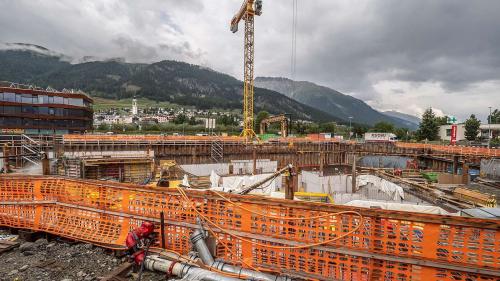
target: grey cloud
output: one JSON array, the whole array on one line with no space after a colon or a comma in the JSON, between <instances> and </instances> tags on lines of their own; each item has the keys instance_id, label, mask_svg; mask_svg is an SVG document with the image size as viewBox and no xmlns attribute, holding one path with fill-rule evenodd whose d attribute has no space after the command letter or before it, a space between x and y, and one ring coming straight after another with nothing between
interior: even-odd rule
<instances>
[{"instance_id":1,"label":"grey cloud","mask_svg":"<svg viewBox=\"0 0 500 281\"><path fill-rule=\"evenodd\" d=\"M378 79L395 79L418 82L429 81L439 81L451 90L462 89L470 83L499 78L500 68L500 32L499 1L466 1L442 0L395 1L367 1L368 5L358 10L353 7L353 19L348 26L343 25L341 29L322 24L323 20L316 24L316 29L322 29L324 39L320 39L318 44L302 46L309 49L301 60L304 64L306 75L310 77L321 77L320 80L330 84L335 84L348 91L367 91L372 82L369 78L374 75ZM310 23L304 25L301 31L305 38L311 37L310 31L314 24ZM335 17L336 12L331 10L323 12L315 18ZM391 69L399 70L391 74ZM336 81L329 81L332 77Z\"/></svg>"},{"instance_id":2,"label":"grey cloud","mask_svg":"<svg viewBox=\"0 0 500 281\"><path fill-rule=\"evenodd\" d=\"M373 86L384 80L404 81L418 89L418 83L437 83L446 89L446 93L464 93L479 83L500 79L500 1L494 0L360 0L299 0L297 71L296 79L315 82L352 94L382 107L380 95ZM41 45L58 52L78 57L91 56L102 58L119 56L135 62L148 62L166 59L175 59L201 64L238 77L242 76L243 48L242 29L235 35L228 30L229 21L240 6L240 0L137 0L80 1L56 0L50 1L0 0L0 38L5 42L26 42ZM264 0L264 14L256 19L256 76L290 76L291 0ZM403 89L388 90L394 97L409 95ZM447 103L433 106L445 110L449 104L460 102L451 100ZM491 97L491 103L500 104L499 95ZM471 104L470 111L476 110L480 106Z\"/></svg>"},{"instance_id":3,"label":"grey cloud","mask_svg":"<svg viewBox=\"0 0 500 281\"><path fill-rule=\"evenodd\" d=\"M133 61L150 60L153 58L157 58L158 54L155 48L151 46L148 46L137 40L127 37L123 35L116 38L111 41L119 47L122 55L127 59Z\"/></svg>"}]
</instances>

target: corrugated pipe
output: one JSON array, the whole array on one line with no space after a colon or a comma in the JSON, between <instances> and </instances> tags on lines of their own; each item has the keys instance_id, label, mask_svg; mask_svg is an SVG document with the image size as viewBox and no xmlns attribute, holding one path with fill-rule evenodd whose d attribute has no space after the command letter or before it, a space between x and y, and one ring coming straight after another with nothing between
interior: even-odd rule
<instances>
[{"instance_id":1,"label":"corrugated pipe","mask_svg":"<svg viewBox=\"0 0 500 281\"><path fill-rule=\"evenodd\" d=\"M191 241L197 251L199 256L203 263L209 266L217 269L221 271L236 274L239 276L245 276L251 280L272 281L290 281L293 280L287 277L278 276L271 274L259 272L241 267L233 265L220 261L215 261L208 248L205 242L205 237L203 231L199 229L195 229L191 236Z\"/></svg>"},{"instance_id":2,"label":"corrugated pipe","mask_svg":"<svg viewBox=\"0 0 500 281\"><path fill-rule=\"evenodd\" d=\"M208 247L205 242L205 236L203 230L199 229L195 229L192 234L190 238L192 243L197 251L200 258L204 264L209 266L211 267L214 263L215 261Z\"/></svg>"},{"instance_id":3,"label":"corrugated pipe","mask_svg":"<svg viewBox=\"0 0 500 281\"><path fill-rule=\"evenodd\" d=\"M163 272L170 276L175 276L181 278L186 276L190 277L194 279L199 279L205 281L241 281L241 279L220 275L220 274L184 263L163 259L158 256L154 255L148 255L144 261L145 268L152 271L156 271Z\"/></svg>"}]
</instances>

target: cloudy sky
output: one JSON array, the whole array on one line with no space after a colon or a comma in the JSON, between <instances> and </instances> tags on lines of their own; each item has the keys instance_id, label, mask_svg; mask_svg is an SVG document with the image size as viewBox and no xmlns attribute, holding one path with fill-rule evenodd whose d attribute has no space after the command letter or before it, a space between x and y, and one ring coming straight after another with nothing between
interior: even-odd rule
<instances>
[{"instance_id":1,"label":"cloudy sky","mask_svg":"<svg viewBox=\"0 0 500 281\"><path fill-rule=\"evenodd\" d=\"M455 115L462 119L473 113L485 120L489 106L500 107L500 1L496 0L314 0L298 0L297 63L296 80L306 80L330 87L359 98L380 110L395 110L419 116L430 105L439 113ZM75 58L90 56L99 58L122 57L131 62L151 62L166 59L175 59L203 65L238 77L242 77L243 33L232 34L229 30L229 22L242 0L23 0L0 0L0 40L4 42L21 42L38 44ZM264 0L264 14L256 20L256 75L290 77L292 0Z\"/></svg>"}]
</instances>

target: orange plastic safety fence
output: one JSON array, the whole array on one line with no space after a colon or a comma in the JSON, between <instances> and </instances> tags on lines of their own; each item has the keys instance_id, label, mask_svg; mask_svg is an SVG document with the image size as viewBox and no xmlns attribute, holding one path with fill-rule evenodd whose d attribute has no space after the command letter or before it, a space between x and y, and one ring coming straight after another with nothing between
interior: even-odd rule
<instances>
[{"instance_id":1,"label":"orange plastic safety fence","mask_svg":"<svg viewBox=\"0 0 500 281\"><path fill-rule=\"evenodd\" d=\"M332 205L290 201L252 196L227 195L238 204L234 206L211 192L186 191L191 201L195 203L197 210L221 227L236 235L263 244L288 246L319 242L337 237L352 230L361 223L360 217L353 214L334 215L340 211L359 211L364 217L360 229L353 234L330 244L305 249L271 248L238 239L226 233L218 232L218 239L229 247L230 251L220 244L217 249L218 257L234 263L244 262L253 266L281 271L294 275L329 280L500 280L500 221L471 219L345 207ZM165 215L165 236L168 248L185 254L191 249L189 236L196 223L197 214L185 200L175 190L167 191L148 190L134 185L50 177L0 177L0 225L45 231L67 237L113 246L123 246L126 234L144 220L158 220L162 211ZM310 220L282 220L275 217L311 217L329 213L333 216ZM237 206L257 211L274 217L270 218L248 212Z\"/></svg>"},{"instance_id":2,"label":"orange plastic safety fence","mask_svg":"<svg viewBox=\"0 0 500 281\"><path fill-rule=\"evenodd\" d=\"M428 149L433 151L445 153L449 154L462 155L479 156L496 157L500 157L500 149L494 149L479 147L454 146L441 145L427 144L417 143L413 143L395 142L396 146L403 148Z\"/></svg>"},{"instance_id":3,"label":"orange plastic safety fence","mask_svg":"<svg viewBox=\"0 0 500 281\"><path fill-rule=\"evenodd\" d=\"M141 142L176 141L180 142L184 141L188 142L197 141L213 141L214 139L232 142L240 142L245 143L246 139L242 137L234 136L178 136L148 135L87 135L70 134L62 136L65 142ZM317 139L313 137L292 137L282 138L281 137L273 139L273 141L298 143L299 142L339 142L339 140L334 138L328 139Z\"/></svg>"},{"instance_id":4,"label":"orange plastic safety fence","mask_svg":"<svg viewBox=\"0 0 500 281\"><path fill-rule=\"evenodd\" d=\"M63 135L63 140L66 141L120 141L187 141L211 141L215 138L212 136L177 136L155 135L91 135L87 135L69 134L67 135ZM240 137L236 136L222 136L216 138L231 141L239 141L244 142L245 138Z\"/></svg>"}]
</instances>

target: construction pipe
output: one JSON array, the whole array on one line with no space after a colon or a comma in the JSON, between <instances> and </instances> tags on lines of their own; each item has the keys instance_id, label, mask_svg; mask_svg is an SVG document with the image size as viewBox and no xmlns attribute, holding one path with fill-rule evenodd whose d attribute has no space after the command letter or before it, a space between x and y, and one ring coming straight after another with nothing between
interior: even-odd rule
<instances>
[{"instance_id":1,"label":"construction pipe","mask_svg":"<svg viewBox=\"0 0 500 281\"><path fill-rule=\"evenodd\" d=\"M222 261L216 261L213 267L221 271L236 274L247 277L252 280L269 281L291 281L292 279L288 277L281 276L265 273L243 268L241 266L237 266L226 263Z\"/></svg>"},{"instance_id":2,"label":"construction pipe","mask_svg":"<svg viewBox=\"0 0 500 281\"><path fill-rule=\"evenodd\" d=\"M288 281L292 280L286 277L276 276L272 274L263 273L233 265L226 263L222 261L215 261L208 248L205 242L205 237L202 229L195 229L191 236L191 241L198 254L199 257L205 265L215 268L221 271L248 277L252 280L271 281Z\"/></svg>"},{"instance_id":3,"label":"construction pipe","mask_svg":"<svg viewBox=\"0 0 500 281\"><path fill-rule=\"evenodd\" d=\"M193 245L198 253L199 256L203 263L211 267L214 263L215 261L207 245L204 240L205 236L202 229L195 229L192 234L190 238Z\"/></svg>"},{"instance_id":4,"label":"construction pipe","mask_svg":"<svg viewBox=\"0 0 500 281\"><path fill-rule=\"evenodd\" d=\"M167 260L155 255L148 255L144 261L145 268L151 271L157 271L166 273L168 275L175 276L181 278L192 276L200 279L204 281L241 281L241 279L226 276L185 263Z\"/></svg>"},{"instance_id":5,"label":"construction pipe","mask_svg":"<svg viewBox=\"0 0 500 281\"><path fill-rule=\"evenodd\" d=\"M271 175L247 187L243 190L238 193L244 195L245 195L269 181L273 180L274 179L288 170L290 170L294 167L290 164L288 164L288 165Z\"/></svg>"}]
</instances>

